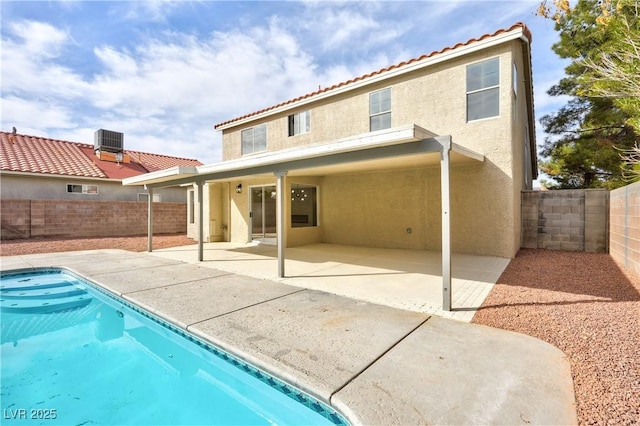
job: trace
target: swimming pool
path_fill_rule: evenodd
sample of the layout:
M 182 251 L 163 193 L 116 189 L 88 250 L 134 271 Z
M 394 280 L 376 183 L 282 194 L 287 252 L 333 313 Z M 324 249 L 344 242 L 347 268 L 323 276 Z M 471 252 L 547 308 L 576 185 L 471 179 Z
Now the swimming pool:
M 0 277 L 1 337 L 1 403 L 3 424 L 291 424 L 347 424 L 345 419 L 328 406 L 250 365 L 71 273 L 51 268 L 34 272 L 2 273 Z

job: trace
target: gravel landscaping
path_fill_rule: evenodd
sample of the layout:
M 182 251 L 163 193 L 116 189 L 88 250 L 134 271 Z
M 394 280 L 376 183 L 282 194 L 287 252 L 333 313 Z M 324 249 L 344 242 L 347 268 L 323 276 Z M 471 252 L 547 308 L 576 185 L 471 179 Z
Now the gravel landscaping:
M 474 318 L 472 322 L 527 334 L 546 341 L 563 350 L 571 362 L 576 396 L 578 418 L 581 425 L 640 425 L 640 280 L 620 269 L 608 254 L 522 249 L 506 269 Z M 1 241 L 0 255 L 5 256 L 52 252 L 98 249 L 122 249 L 132 251 L 145 251 L 147 246 L 147 237 L 138 237 L 52 240 L 48 239 L 17 240 Z M 165 248 L 196 243 L 183 235 L 154 235 L 154 248 Z
M 584 253 L 522 249 L 506 269 L 474 318 L 472 322 L 527 334 L 548 342 L 564 351 L 571 363 L 576 396 L 578 417 L 580 425 L 640 425 L 640 280 L 620 269 L 608 254 Z
M 93 238 L 57 239 L 49 239 L 41 238 L 37 239 L 11 240 L 5 240 L 0 243 L 0 256 L 7 256 L 70 251 L 102 249 L 120 249 L 137 252 L 147 251 L 147 236 L 131 237 Z M 196 244 L 194 240 L 181 235 L 154 235 L 153 240 L 153 248 L 157 249 Z

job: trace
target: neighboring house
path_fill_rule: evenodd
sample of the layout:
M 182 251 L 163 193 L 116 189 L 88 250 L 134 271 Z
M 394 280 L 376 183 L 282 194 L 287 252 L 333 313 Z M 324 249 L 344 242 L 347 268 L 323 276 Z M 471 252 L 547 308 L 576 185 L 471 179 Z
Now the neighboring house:
M 93 145 L 4 132 L 0 132 L 1 149 L 0 154 L 0 170 L 2 181 L 0 196 L 2 200 L 16 199 L 39 200 L 43 199 L 97 201 L 146 201 L 148 196 L 147 191 L 143 185 L 128 187 L 122 185 L 122 179 L 180 165 L 187 166 L 203 165 L 200 161 L 155 154 L 126 150 L 123 146 L 121 133 L 113 132 L 106 133 L 121 138 L 118 146 L 100 146 L 98 137 Z M 154 192 L 155 202 L 187 202 L 187 189 L 177 187 Z M 96 134 L 106 134 L 103 130 Z
M 168 170 L 125 180 L 125 185 L 145 183 L 154 189 L 178 183 L 195 183 L 194 192 L 190 194 L 189 235 L 204 241 L 278 242 L 279 274 L 284 275 L 284 248 L 321 242 L 347 245 L 443 251 L 443 282 L 447 280 L 450 252 L 513 258 L 521 245 L 521 190 L 530 189 L 537 174 L 531 59 L 531 34 L 523 23 L 505 29 L 385 68 L 216 125 L 222 131 L 223 161 L 191 170 Z
M 203 164 L 196 160 L 125 150 L 122 133 L 99 130 L 92 145 L 18 134 L 15 128 L 12 133 L 0 132 L 0 192 L 2 223 L 0 238 L 5 239 L 41 237 L 99 237 L 137 235 L 143 234 L 148 231 L 147 203 L 137 203 L 149 199 L 149 191 L 142 185 L 126 187 L 121 184 L 123 179 L 141 175 L 178 165 L 192 167 Z M 168 233 L 185 232 L 187 189 L 179 187 L 167 187 L 153 193 L 153 201 L 160 206 L 154 225 L 155 232 Z

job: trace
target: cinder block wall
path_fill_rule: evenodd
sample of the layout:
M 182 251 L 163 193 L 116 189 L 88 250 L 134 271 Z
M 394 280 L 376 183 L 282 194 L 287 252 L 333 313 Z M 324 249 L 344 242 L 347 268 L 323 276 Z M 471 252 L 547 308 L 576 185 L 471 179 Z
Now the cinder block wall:
M 143 235 L 147 233 L 147 210 L 148 206 L 146 202 L 104 201 L 35 200 L 0 200 L 1 240 L 43 237 L 106 237 Z M 186 233 L 186 203 L 154 203 L 153 208 L 154 222 L 153 227 L 154 233 L 163 234 Z
M 610 255 L 619 265 L 632 272 L 637 276 L 640 276 L 640 182 L 638 182 L 610 192 Z
M 609 192 L 603 189 L 587 190 L 527 191 L 522 192 L 522 235 L 521 248 L 539 248 L 561 250 L 597 252 L 608 252 L 608 214 Z

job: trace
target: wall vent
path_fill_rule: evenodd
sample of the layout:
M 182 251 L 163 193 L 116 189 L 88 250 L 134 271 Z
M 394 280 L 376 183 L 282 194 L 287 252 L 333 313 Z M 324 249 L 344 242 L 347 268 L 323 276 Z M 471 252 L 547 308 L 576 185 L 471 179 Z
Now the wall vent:
M 123 141 L 124 137 L 123 133 L 101 129 L 95 132 L 94 139 L 94 151 L 104 151 L 117 153 L 119 152 L 123 152 Z

